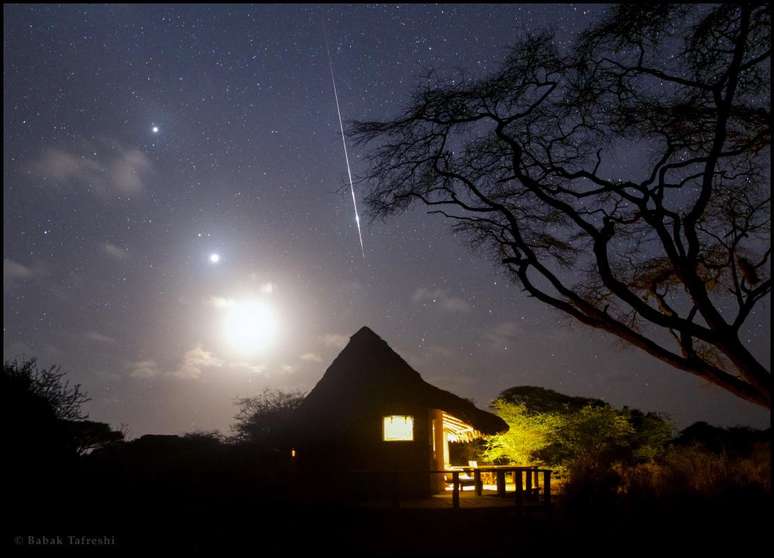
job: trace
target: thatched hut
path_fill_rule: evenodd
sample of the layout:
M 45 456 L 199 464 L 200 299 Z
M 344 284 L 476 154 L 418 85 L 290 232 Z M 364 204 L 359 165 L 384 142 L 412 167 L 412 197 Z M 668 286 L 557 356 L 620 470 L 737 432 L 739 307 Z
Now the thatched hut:
M 342 472 L 395 471 L 425 471 L 446 469 L 449 465 L 448 442 L 472 440 L 484 434 L 494 434 L 508 430 L 507 424 L 497 416 L 477 408 L 469 401 L 425 382 L 387 343 L 367 327 L 363 327 L 353 336 L 297 410 L 294 458 L 304 470 L 337 470 Z M 441 475 L 416 475 L 419 491 L 438 491 L 443 481 Z

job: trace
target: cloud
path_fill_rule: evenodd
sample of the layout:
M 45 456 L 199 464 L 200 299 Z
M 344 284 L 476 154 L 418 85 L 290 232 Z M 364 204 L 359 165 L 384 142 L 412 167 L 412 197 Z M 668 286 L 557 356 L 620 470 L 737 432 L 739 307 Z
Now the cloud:
M 264 364 L 254 364 L 246 362 L 239 362 L 235 363 L 231 363 L 228 365 L 238 369 L 242 369 L 254 374 L 261 374 L 267 371 L 267 366 Z
M 137 149 L 129 149 L 121 153 L 109 163 L 109 172 L 111 179 L 111 185 L 119 192 L 129 196 L 136 194 L 143 190 L 144 186 L 142 177 L 151 170 L 152 166 L 150 159 L 143 153 Z
M 95 176 L 103 173 L 104 169 L 94 160 L 58 149 L 50 148 L 45 151 L 42 158 L 33 165 L 34 170 L 40 175 L 52 179 L 65 181 L 74 178 Z
M 177 369 L 170 374 L 181 379 L 198 379 L 206 368 L 219 368 L 224 366 L 224 361 L 215 356 L 214 353 L 206 351 L 200 346 L 196 346 L 184 354 L 181 362 Z
M 234 299 L 227 298 L 223 297 L 213 296 L 208 299 L 207 303 L 212 306 L 218 309 L 231 308 L 235 303 Z
M 104 242 L 101 246 L 103 252 L 109 256 L 115 259 L 119 260 L 123 260 L 128 257 L 128 253 L 127 249 L 118 246 L 109 242 Z
M 127 368 L 131 377 L 142 379 L 154 378 L 159 375 L 161 371 L 158 364 L 152 360 L 142 360 L 140 361 L 134 361 L 127 363 Z
M 88 189 L 96 195 L 104 198 L 116 196 L 135 196 L 141 193 L 145 187 L 144 178 L 154 169 L 151 161 L 140 149 L 123 147 L 114 143 L 100 142 L 97 146 L 84 144 L 78 149 L 71 151 L 54 148 L 47 149 L 39 160 L 33 163 L 31 169 L 35 175 L 58 185 L 72 185 Z
M 343 349 L 347 344 L 349 340 L 349 336 L 338 334 L 333 333 L 329 334 L 322 335 L 322 340 L 325 346 L 334 348 L 339 349 Z
M 443 359 L 447 359 L 452 357 L 456 354 L 451 348 L 441 345 L 429 345 L 425 350 L 429 358 L 436 359 L 436 358 Z
M 412 301 L 415 303 L 424 303 L 429 301 L 433 304 L 437 304 L 446 311 L 453 312 L 469 312 L 472 308 L 471 304 L 461 298 L 452 296 L 444 289 L 428 289 L 420 287 L 412 294 Z
M 310 352 L 301 355 L 299 359 L 310 362 L 322 362 L 323 358 L 319 355 L 315 353 Z
M 8 290 L 20 282 L 22 282 L 39 277 L 44 275 L 44 270 L 41 266 L 31 267 L 25 265 L 8 258 L 4 258 L 3 263 L 3 283 L 4 291 Z
M 33 276 L 33 272 L 32 269 L 8 258 L 4 258 L 3 267 L 3 279 L 4 283 L 17 280 L 21 280 L 29 278 Z
M 140 360 L 127 363 L 130 376 L 143 379 L 158 378 L 187 381 L 200 380 L 209 370 L 216 369 L 237 373 L 264 374 L 267 370 L 267 365 L 263 363 L 257 363 L 240 360 L 230 360 L 222 358 L 211 351 L 206 350 L 199 344 L 188 350 L 181 356 L 175 369 L 163 368 L 154 360 Z M 282 371 L 291 372 L 293 368 L 288 369 L 283 366 Z
M 498 324 L 483 334 L 483 339 L 491 348 L 502 349 L 507 349 L 513 343 L 516 338 L 524 333 L 523 328 L 515 322 L 507 321 Z
M 86 340 L 87 339 L 98 343 L 113 344 L 117 341 L 114 338 L 107 336 L 95 331 L 90 331 L 85 333 Z
M 411 364 L 421 368 L 433 365 L 438 365 L 442 363 L 445 368 L 448 364 L 455 365 L 454 359 L 457 357 L 457 353 L 451 348 L 443 345 L 432 344 L 415 348 L 407 348 L 400 353 L 406 357 Z

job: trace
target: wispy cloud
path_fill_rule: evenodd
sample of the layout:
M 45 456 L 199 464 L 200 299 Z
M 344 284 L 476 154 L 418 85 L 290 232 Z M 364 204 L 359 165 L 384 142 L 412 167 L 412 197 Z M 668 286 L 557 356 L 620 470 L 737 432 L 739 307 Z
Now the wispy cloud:
M 45 270 L 40 266 L 31 267 L 20 263 L 9 258 L 4 258 L 3 263 L 3 283 L 4 291 L 8 290 L 19 283 L 39 277 L 45 274 Z
M 154 169 L 151 161 L 140 149 L 123 147 L 112 142 L 103 141 L 93 145 L 83 143 L 79 149 L 69 151 L 64 149 L 52 148 L 47 149 L 38 160 L 32 164 L 31 169 L 35 175 L 57 186 L 70 185 L 88 189 L 96 195 L 105 198 L 119 195 L 129 197 L 139 195 L 145 188 L 145 178 Z
M 325 346 L 334 348 L 339 349 L 343 349 L 347 344 L 349 340 L 349 336 L 334 333 L 330 333 L 322 336 L 322 340 Z
M 86 339 L 99 343 L 108 344 L 115 344 L 116 340 L 109 336 L 100 333 L 96 331 L 89 331 L 84 334 Z
M 128 257 L 128 253 L 127 249 L 116 245 L 110 242 L 103 242 L 101 246 L 102 251 L 107 255 L 117 260 L 123 260 Z
M 235 300 L 230 298 L 216 296 L 212 296 L 207 300 L 207 304 L 215 308 L 220 309 L 229 308 L 235 305 Z
M 126 367 L 131 377 L 142 379 L 165 378 L 172 380 L 194 381 L 200 379 L 210 371 L 216 369 L 222 372 L 257 374 L 263 374 L 267 372 L 268 368 L 266 364 L 237 360 L 231 360 L 225 359 L 197 344 L 182 355 L 174 368 L 163 367 L 154 360 L 141 360 L 129 362 Z M 288 372 L 284 367 L 280 367 L 283 371 Z
M 32 277 L 33 273 L 32 269 L 9 258 L 4 258 L 3 267 L 3 278 L 4 282 Z
M 181 379 L 197 379 L 201 377 L 204 370 L 208 368 L 220 368 L 224 366 L 224 361 L 214 355 L 214 353 L 206 351 L 200 346 L 196 346 L 184 354 L 181 362 L 177 369 L 170 373 L 174 376 Z
M 315 353 L 311 352 L 300 355 L 299 359 L 310 362 L 322 362 L 323 358 L 319 355 Z
M 517 337 L 523 334 L 523 329 L 517 322 L 508 321 L 497 324 L 483 333 L 483 341 L 492 348 L 499 349 L 503 349 L 507 350 L 514 342 Z
M 450 295 L 447 290 L 438 288 L 436 289 L 429 289 L 421 287 L 416 289 L 412 296 L 412 301 L 415 303 L 429 304 L 428 303 L 437 305 L 443 309 L 450 312 L 468 312 L 472 309 L 472 305 L 464 299 Z
M 134 378 L 145 379 L 153 378 L 158 376 L 161 374 L 161 370 L 158 364 L 153 360 L 142 360 L 138 361 L 128 362 L 126 367 L 130 376 Z

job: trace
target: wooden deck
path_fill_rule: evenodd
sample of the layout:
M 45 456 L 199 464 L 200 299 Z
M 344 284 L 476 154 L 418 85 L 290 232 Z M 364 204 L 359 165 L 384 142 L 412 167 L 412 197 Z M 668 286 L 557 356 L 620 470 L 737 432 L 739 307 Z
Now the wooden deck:
M 513 509 L 515 506 L 513 499 L 499 497 L 495 492 L 489 493 L 485 493 L 479 496 L 475 491 L 464 491 L 460 494 L 459 503 L 459 509 L 509 508 Z M 446 493 L 433 495 L 427 498 L 402 500 L 398 503 L 400 508 L 413 509 L 448 509 L 453 508 L 453 495 L 450 491 Z
M 479 468 L 471 467 L 421 472 L 418 474 L 443 475 L 448 486 L 444 492 L 423 498 L 414 498 L 401 495 L 400 484 L 403 473 L 395 471 L 383 472 L 361 471 L 357 474 L 376 474 L 385 475 L 392 480 L 392 494 L 390 498 L 364 503 L 365 508 L 386 507 L 412 509 L 460 509 L 464 508 L 477 509 L 514 508 L 521 512 L 538 512 L 550 517 L 552 508 L 551 493 L 551 471 L 534 467 L 492 466 Z M 483 479 L 485 474 L 496 480 L 495 484 L 486 484 Z M 512 483 L 506 482 L 506 476 L 510 476 Z M 462 478 L 460 473 L 465 473 L 466 477 Z

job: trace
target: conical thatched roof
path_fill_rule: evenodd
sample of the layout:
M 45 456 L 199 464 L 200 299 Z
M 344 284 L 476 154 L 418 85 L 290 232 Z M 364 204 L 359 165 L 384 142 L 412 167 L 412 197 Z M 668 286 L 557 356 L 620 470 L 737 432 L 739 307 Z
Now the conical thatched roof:
M 382 339 L 367 327 L 363 327 L 351 337 L 350 341 L 329 367 L 322 378 L 304 400 L 297 412 L 298 422 L 308 425 L 328 426 L 335 423 L 346 428 L 346 424 L 359 416 L 376 412 L 399 412 L 401 408 L 420 407 L 440 409 L 468 423 L 481 433 L 490 434 L 506 431 L 509 427 L 502 419 L 495 415 L 477 408 L 472 403 L 449 392 L 438 388 L 426 382 Z

